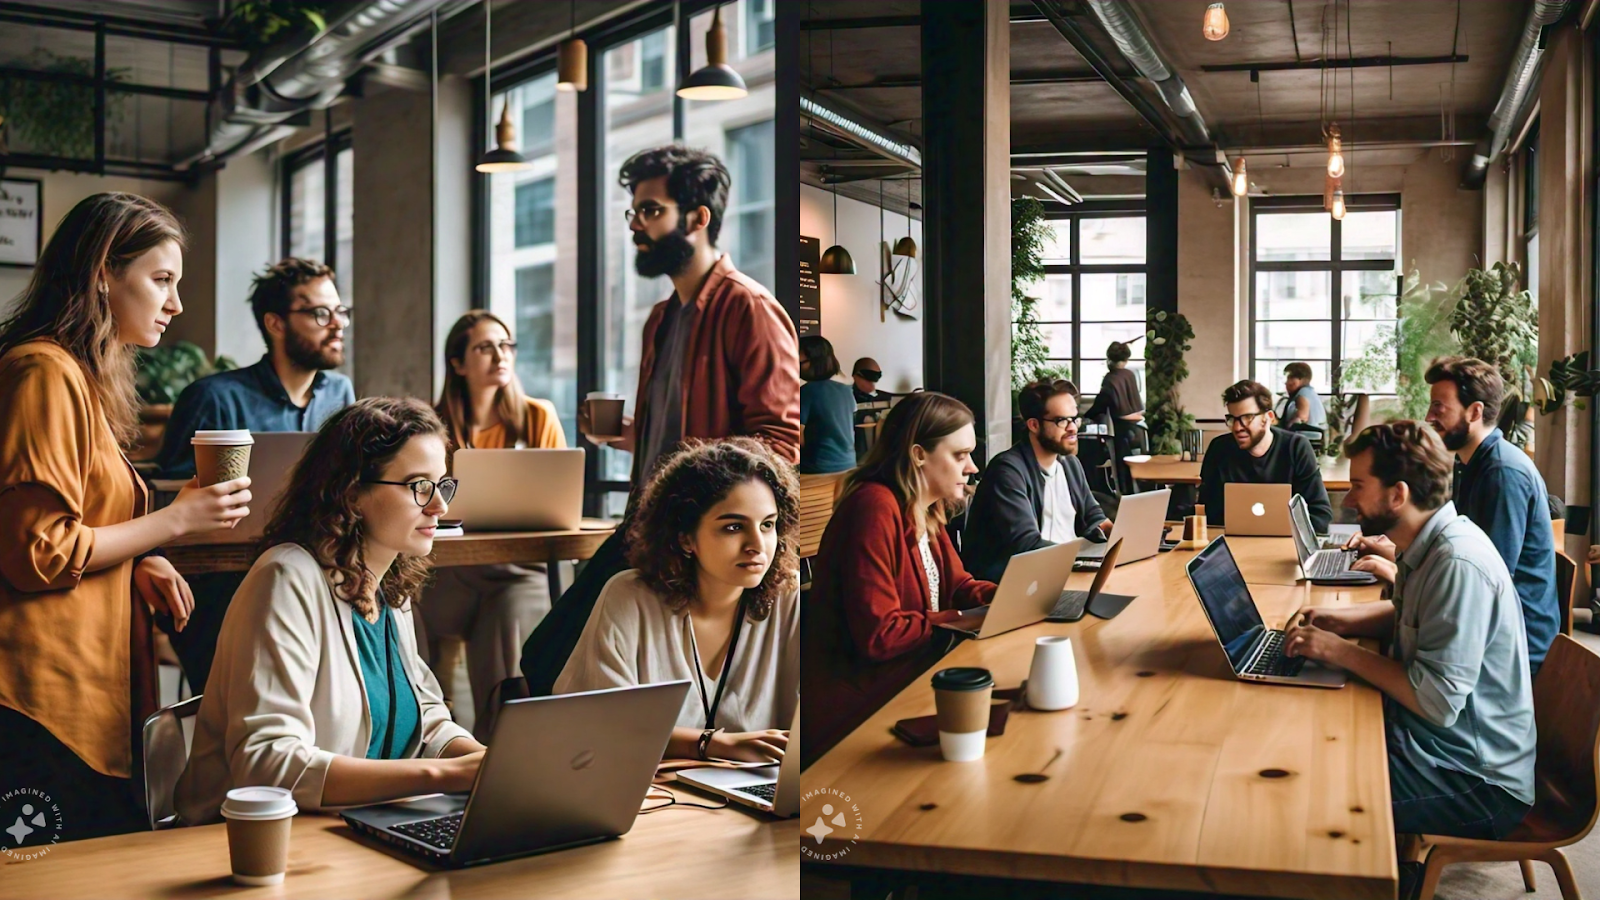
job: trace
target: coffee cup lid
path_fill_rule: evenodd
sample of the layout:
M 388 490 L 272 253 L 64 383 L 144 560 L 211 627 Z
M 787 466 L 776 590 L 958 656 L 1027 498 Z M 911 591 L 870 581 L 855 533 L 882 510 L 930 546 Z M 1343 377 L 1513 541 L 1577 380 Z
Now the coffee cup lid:
M 299 811 L 289 789 L 266 786 L 253 786 L 229 790 L 221 807 L 221 815 L 226 818 L 242 820 L 273 820 L 295 815 Z
M 241 429 L 234 430 L 197 430 L 190 442 L 195 445 L 232 446 L 253 444 L 253 438 L 249 430 Z
M 993 685 L 992 673 L 987 669 L 976 667 L 954 667 L 941 670 L 932 677 L 932 685 L 935 690 L 958 691 L 969 691 L 980 690 Z
M 611 392 L 594 391 L 587 394 L 585 399 L 592 400 L 619 400 L 623 399 L 620 394 Z

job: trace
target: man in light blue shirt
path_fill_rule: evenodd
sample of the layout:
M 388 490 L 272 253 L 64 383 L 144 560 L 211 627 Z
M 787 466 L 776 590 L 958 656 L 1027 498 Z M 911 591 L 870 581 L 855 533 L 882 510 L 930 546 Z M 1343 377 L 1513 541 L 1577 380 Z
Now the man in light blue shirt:
M 1308 364 L 1299 361 L 1290 363 L 1284 368 L 1286 397 L 1278 417 L 1282 427 L 1294 430 L 1305 428 L 1326 432 L 1327 424 L 1326 412 L 1319 395 L 1311 384 L 1312 370 Z
M 1286 653 L 1339 666 L 1383 690 L 1393 816 L 1397 834 L 1430 833 L 1482 839 L 1501 839 L 1519 823 L 1533 803 L 1536 736 L 1522 609 L 1507 567 L 1483 531 L 1449 502 L 1452 464 L 1438 436 L 1420 423 L 1403 421 L 1369 427 L 1349 445 L 1351 489 L 1343 504 L 1358 513 L 1364 535 L 1385 534 L 1398 550 L 1394 600 L 1340 608 L 1308 608 L 1295 615 L 1287 634 Z M 1392 642 L 1388 658 L 1359 646 L 1343 637 L 1383 638 Z

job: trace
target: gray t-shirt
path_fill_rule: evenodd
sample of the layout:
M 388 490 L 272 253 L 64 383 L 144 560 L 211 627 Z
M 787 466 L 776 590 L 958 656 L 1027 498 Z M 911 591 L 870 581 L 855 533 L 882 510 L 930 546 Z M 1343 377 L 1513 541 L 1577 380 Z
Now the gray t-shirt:
M 674 297 L 666 307 L 658 339 L 658 351 L 647 390 L 647 410 L 642 437 L 636 448 L 643 456 L 640 472 L 647 476 L 652 472 L 660 456 L 673 450 L 683 437 L 682 412 L 682 387 L 687 348 L 697 314 L 697 308 L 685 306 Z

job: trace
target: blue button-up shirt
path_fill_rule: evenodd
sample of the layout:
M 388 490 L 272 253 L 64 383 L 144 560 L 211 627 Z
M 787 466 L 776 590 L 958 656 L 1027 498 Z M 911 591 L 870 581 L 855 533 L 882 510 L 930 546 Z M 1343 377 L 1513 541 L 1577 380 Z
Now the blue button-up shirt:
M 1423 713 L 1419 715 L 1392 700 L 1385 705 L 1392 753 L 1404 753 L 1419 771 L 1440 767 L 1480 778 L 1527 803 L 1533 803 L 1536 742 L 1532 689 L 1521 608 L 1508 570 L 1483 531 L 1447 501 L 1430 519 L 1398 559 L 1394 595 L 1395 631 L 1390 654 L 1404 666 Z
M 273 368 L 269 354 L 253 365 L 208 376 L 191 383 L 179 396 L 167 425 L 163 445 L 156 459 L 160 478 L 187 479 L 196 474 L 191 439 L 197 430 L 247 429 L 253 432 L 283 432 L 316 431 L 331 414 L 356 400 L 350 379 L 336 372 L 320 371 L 313 377 L 310 398 L 305 407 L 294 405 Z
M 1485 532 L 1510 571 L 1523 611 L 1531 670 L 1536 674 L 1560 626 L 1560 603 L 1555 578 L 1554 542 L 1547 489 L 1539 472 L 1526 453 L 1505 440 L 1497 427 L 1483 440 L 1466 465 L 1456 464 L 1453 497 L 1456 508 Z

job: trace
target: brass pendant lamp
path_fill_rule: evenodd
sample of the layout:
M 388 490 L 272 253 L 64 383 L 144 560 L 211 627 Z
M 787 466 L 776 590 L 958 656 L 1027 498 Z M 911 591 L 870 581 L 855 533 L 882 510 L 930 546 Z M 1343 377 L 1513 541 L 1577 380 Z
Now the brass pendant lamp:
M 676 91 L 677 96 L 687 99 L 706 101 L 737 99 L 748 95 L 746 84 L 738 72 L 727 64 L 727 35 L 720 20 L 720 2 L 715 9 L 712 23 L 706 35 L 706 65 L 692 73 Z
M 487 174 L 525 170 L 532 166 L 519 151 L 515 125 L 509 113 L 510 92 L 503 100 L 502 114 L 495 128 L 496 146 L 481 156 L 475 167 L 476 171 Z M 492 33 L 490 0 L 484 0 L 485 28 L 485 109 L 486 118 L 492 113 L 492 65 L 490 45 Z

